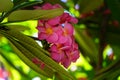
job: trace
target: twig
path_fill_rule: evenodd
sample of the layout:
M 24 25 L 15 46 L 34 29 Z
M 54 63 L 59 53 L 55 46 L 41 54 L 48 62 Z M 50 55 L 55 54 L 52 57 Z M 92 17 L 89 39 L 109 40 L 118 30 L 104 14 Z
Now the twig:
M 105 41 L 106 36 L 106 32 L 107 30 L 106 29 L 108 25 L 109 15 L 103 15 L 103 21 L 101 22 L 100 29 L 100 33 L 99 40 L 100 38 L 99 47 L 98 59 L 98 63 L 97 68 L 99 71 L 102 67 L 103 57 L 103 51 L 105 47 L 106 41 L 105 43 L 106 39 Z M 106 7 L 106 6 L 105 5 L 105 7 Z

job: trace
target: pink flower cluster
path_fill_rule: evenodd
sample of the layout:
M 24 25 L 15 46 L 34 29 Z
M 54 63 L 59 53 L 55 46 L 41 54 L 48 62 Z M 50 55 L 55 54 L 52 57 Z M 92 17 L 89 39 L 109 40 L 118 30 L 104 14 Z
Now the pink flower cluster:
M 6 69 L 2 66 L 4 65 L 0 66 L 0 80 L 8 80 L 9 74 L 9 72 L 5 70 Z
M 50 44 L 50 48 L 49 51 L 52 59 L 57 62 L 62 64 L 65 68 L 69 68 L 67 67 L 72 63 L 70 62 L 75 62 L 79 57 L 79 53 L 78 46 L 75 42 L 73 34 L 74 33 L 74 29 L 72 24 L 74 24 L 78 22 L 76 18 L 75 18 L 68 14 L 70 13 L 63 13 L 62 15 L 51 19 L 45 20 L 39 20 L 38 23 L 37 28 L 39 32 L 38 34 L 38 38 L 41 40 L 45 40 Z M 45 10 L 57 8 L 61 8 L 62 7 L 58 4 L 52 5 L 48 3 L 44 4 L 40 9 L 45 9 Z

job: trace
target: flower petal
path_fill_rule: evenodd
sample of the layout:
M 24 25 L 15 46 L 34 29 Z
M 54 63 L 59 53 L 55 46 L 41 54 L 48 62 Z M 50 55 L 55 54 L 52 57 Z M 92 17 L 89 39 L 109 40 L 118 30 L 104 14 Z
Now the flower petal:
M 59 24 L 60 20 L 60 17 L 58 17 L 48 20 L 48 22 L 49 24 L 54 26 L 55 25 Z
M 71 63 L 71 62 L 69 59 L 65 58 L 64 58 L 61 63 L 65 68 L 68 68 Z
M 71 56 L 71 61 L 76 62 L 76 61 L 79 57 L 80 55 L 79 56 L 79 51 L 77 50 L 76 49 L 73 53 L 72 58 Z
M 61 57 L 59 53 L 53 52 L 51 54 L 52 59 L 56 61 L 56 62 L 60 62 L 61 61 Z
M 43 9 L 48 10 L 53 8 L 53 6 L 49 3 L 47 3 L 43 5 L 42 8 Z
M 69 23 L 66 22 L 65 25 L 64 30 L 65 28 L 65 32 L 66 30 L 68 34 L 72 36 L 74 31 L 74 30 L 73 26 Z
M 62 6 L 58 4 L 56 4 L 52 7 L 55 8 L 62 8 Z
M 72 17 L 71 16 L 70 22 L 75 24 L 79 22 L 78 21 L 76 18 Z
M 49 36 L 46 40 L 51 43 L 55 43 L 58 39 L 58 35 L 55 33 L 53 33 L 53 34 Z
M 50 51 L 53 52 L 57 52 L 58 50 L 56 45 L 54 44 L 50 47 Z
M 42 32 L 38 34 L 38 38 L 41 40 L 47 39 L 48 35 L 45 34 L 47 33 L 42 33 Z
M 59 35 L 59 38 L 58 43 L 62 43 L 62 44 L 66 42 L 68 40 L 67 37 L 61 35 L 60 37 Z

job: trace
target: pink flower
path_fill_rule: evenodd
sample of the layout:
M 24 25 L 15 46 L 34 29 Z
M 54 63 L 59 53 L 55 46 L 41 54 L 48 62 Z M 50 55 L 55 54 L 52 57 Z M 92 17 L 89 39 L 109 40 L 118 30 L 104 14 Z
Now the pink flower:
M 74 29 L 72 23 L 77 23 L 78 21 L 77 19 L 73 17 L 68 13 L 63 13 L 62 15 L 51 19 L 45 20 L 39 20 L 38 23 L 37 28 L 39 32 L 38 34 L 38 38 L 41 40 L 45 40 L 50 44 L 49 49 L 50 54 L 52 59 L 58 63 L 62 64 L 65 68 L 68 68 L 71 63 L 71 62 L 75 62 L 79 57 L 79 53 L 78 46 L 75 42 L 73 34 L 74 33 Z M 44 4 L 42 7 L 38 8 L 40 9 L 48 10 L 51 9 L 60 8 L 62 7 L 58 4 L 52 5 L 49 3 Z M 36 61 L 34 62 L 39 64 L 39 61 Z
M 44 4 L 41 8 L 45 10 L 47 10 L 56 8 L 60 8 L 62 7 L 58 4 L 52 5 L 49 3 L 45 3 L 47 4 Z
M 38 31 L 39 29 L 38 38 L 41 40 L 45 40 L 49 42 L 49 43 L 53 43 L 57 41 L 58 39 L 57 29 L 58 30 L 60 30 L 56 28 L 51 26 L 52 25 L 50 25 L 46 23 L 45 24 L 44 26 L 37 26 Z
M 63 27 L 61 24 L 62 29 L 62 33 L 59 35 L 59 39 L 58 42 L 60 43 L 64 43 L 68 45 L 71 45 L 72 41 L 71 35 L 72 36 L 74 31 L 73 26 L 69 23 L 65 22 L 67 23 L 63 24 Z
M 5 67 L 0 67 L 0 80 L 8 80 L 9 74 L 10 73 L 3 68 Z
M 48 24 L 55 26 L 56 26 L 60 24 L 60 17 L 59 16 L 52 19 L 49 19 L 48 22 Z
M 63 23 L 67 21 L 68 22 L 76 24 L 78 21 L 77 19 L 69 15 L 69 13 L 63 13 L 61 16 L 61 23 Z
M 65 54 L 64 50 L 70 49 L 68 48 L 71 46 L 65 46 L 62 44 L 53 44 L 50 48 L 51 55 L 52 59 L 58 62 L 59 62 L 64 58 Z
M 68 57 L 70 61 L 74 62 L 79 58 L 79 54 L 78 45 L 74 42 L 73 41 L 73 45 L 72 45 L 70 50 L 66 50 L 66 54 Z
M 53 44 L 50 48 L 51 58 L 57 62 L 62 64 L 65 68 L 69 68 L 67 67 L 72 63 L 70 62 L 75 62 L 79 57 L 79 53 L 78 46 L 74 41 L 71 46 L 68 46 L 64 44 Z
M 62 59 L 61 64 L 66 68 L 68 68 L 69 67 L 71 63 L 70 59 L 66 56 Z

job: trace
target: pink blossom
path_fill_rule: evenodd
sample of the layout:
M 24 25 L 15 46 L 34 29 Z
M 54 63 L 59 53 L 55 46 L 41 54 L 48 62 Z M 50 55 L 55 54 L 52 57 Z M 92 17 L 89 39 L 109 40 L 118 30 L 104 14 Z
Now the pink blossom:
M 55 26 L 55 25 L 59 25 L 60 21 L 60 17 L 59 16 L 52 19 L 49 19 L 48 22 L 48 24 Z
M 71 35 L 72 36 L 74 31 L 73 26 L 69 23 L 66 22 L 63 26 L 61 24 L 62 30 L 62 34 L 59 35 L 59 39 L 58 42 L 60 43 L 64 43 L 70 45 L 71 45 L 72 41 Z
M 78 21 L 78 20 L 70 15 L 68 14 L 70 13 L 63 13 L 61 16 L 61 23 L 63 23 L 67 21 L 68 22 L 76 24 Z
M 51 43 L 53 43 L 57 41 L 58 40 L 58 36 L 57 31 L 59 29 L 57 29 L 46 23 L 45 22 L 45 26 L 40 26 L 42 27 L 38 26 L 37 27 L 38 31 L 39 29 L 38 38 L 41 40 L 45 40 Z
M 74 62 L 79 58 L 79 54 L 78 45 L 74 42 L 73 41 L 73 45 L 72 45 L 70 50 L 66 50 L 66 54 L 68 57 L 70 61 Z
M 4 69 L 5 68 L 0 67 L 0 80 L 8 80 L 9 74 L 9 72 Z
M 53 59 L 58 62 L 59 62 L 64 58 L 65 54 L 64 50 L 70 49 L 68 48 L 71 46 L 65 46 L 62 44 L 53 44 L 50 48 L 51 55 L 52 59 Z
M 38 38 L 41 40 L 45 40 L 50 44 L 49 49 L 50 54 L 52 59 L 58 63 L 62 64 L 65 68 L 68 68 L 71 63 L 76 61 L 79 57 L 79 53 L 78 46 L 75 42 L 73 33 L 74 33 L 73 23 L 74 24 L 75 24 L 79 21 L 77 19 L 73 17 L 68 13 L 64 13 L 60 16 L 58 16 L 54 18 L 46 20 L 39 20 L 38 23 L 37 28 L 39 32 L 38 33 Z M 62 7 L 58 4 L 53 5 L 49 3 L 44 4 L 41 8 L 38 9 L 50 10 L 49 9 L 61 8 Z
M 67 68 L 71 63 L 71 62 L 75 62 L 79 57 L 79 53 L 78 46 L 74 41 L 73 44 L 70 46 L 68 46 L 64 44 L 53 44 L 50 48 L 51 58 L 57 62 L 62 64 L 63 66 Z
M 62 7 L 58 4 L 53 5 L 49 3 L 45 3 L 47 4 L 44 4 L 41 8 L 45 10 L 47 10 L 56 8 L 60 8 Z
M 71 63 L 70 59 L 66 56 L 65 55 L 61 62 L 62 65 L 66 68 L 68 68 L 69 67 Z

